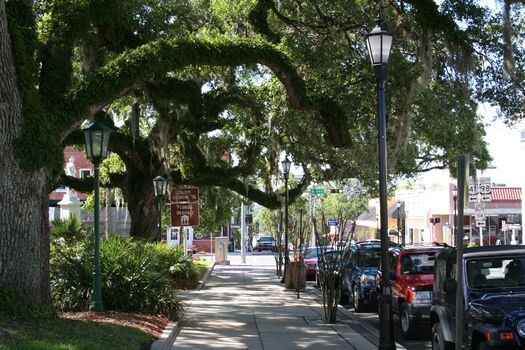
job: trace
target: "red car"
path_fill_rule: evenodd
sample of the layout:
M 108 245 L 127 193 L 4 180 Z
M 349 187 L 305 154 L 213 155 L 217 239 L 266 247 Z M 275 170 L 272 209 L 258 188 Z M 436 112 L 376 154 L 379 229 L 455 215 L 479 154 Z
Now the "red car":
M 410 339 L 415 337 L 417 325 L 420 323 L 429 321 L 430 310 L 432 299 L 432 293 L 434 277 L 434 262 L 436 253 L 445 246 L 419 246 L 417 247 L 399 247 L 390 249 L 390 271 L 389 275 L 392 285 L 392 306 L 393 312 L 399 315 L 400 326 L 404 337 Z M 379 273 L 377 284 L 379 286 L 381 275 Z
M 305 267 L 306 265 L 306 281 L 316 281 L 318 255 L 324 252 L 330 250 L 325 247 L 310 247 L 305 250 L 303 254 L 304 262 Z

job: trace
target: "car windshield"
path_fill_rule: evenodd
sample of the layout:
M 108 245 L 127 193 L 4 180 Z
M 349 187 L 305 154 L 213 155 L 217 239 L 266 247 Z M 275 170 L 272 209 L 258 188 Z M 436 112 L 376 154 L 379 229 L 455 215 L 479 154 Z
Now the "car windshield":
M 316 248 L 310 248 L 305 251 L 304 256 L 305 259 L 314 259 L 318 257 L 318 249 Z
M 486 257 L 478 259 L 471 259 L 467 261 L 467 279 L 469 287 L 475 289 L 500 288 L 521 287 L 525 287 L 525 256 L 517 257 Z
M 366 267 L 379 267 L 380 259 L 380 249 L 362 249 L 359 253 L 359 258 L 358 260 L 359 266 Z
M 271 242 L 275 240 L 274 237 L 260 237 L 259 241 L 260 241 L 263 242 L 261 241 Z
M 401 265 L 401 275 L 424 274 L 434 274 L 434 268 L 435 252 L 419 252 L 417 253 L 407 254 L 403 254 L 400 261 Z

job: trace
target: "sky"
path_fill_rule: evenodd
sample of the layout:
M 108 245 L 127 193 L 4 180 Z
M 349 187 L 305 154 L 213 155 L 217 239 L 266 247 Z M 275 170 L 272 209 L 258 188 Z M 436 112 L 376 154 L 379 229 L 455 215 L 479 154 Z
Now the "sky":
M 493 107 L 483 105 L 479 107 L 479 113 L 484 116 L 486 135 L 485 140 L 488 144 L 488 150 L 493 159 L 491 164 L 496 167 L 487 171 L 487 174 L 491 176 L 491 182 L 499 184 L 505 184 L 508 186 L 520 186 L 525 183 L 525 142 L 520 142 L 520 130 L 525 130 L 525 126 L 520 128 L 509 129 L 502 121 L 498 120 L 493 122 L 492 120 L 496 113 Z

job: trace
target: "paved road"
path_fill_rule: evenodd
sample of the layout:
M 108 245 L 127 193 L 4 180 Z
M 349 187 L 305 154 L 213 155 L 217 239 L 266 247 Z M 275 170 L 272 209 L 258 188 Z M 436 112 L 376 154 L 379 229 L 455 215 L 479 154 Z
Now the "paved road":
M 399 320 L 397 316 L 394 316 L 394 332 L 395 340 L 399 343 L 405 347 L 410 350 L 420 350 L 431 349 L 431 333 L 429 325 L 422 325 L 419 332 L 420 336 L 418 339 L 412 340 L 407 340 L 403 339 L 401 331 L 399 324 Z M 353 315 L 361 320 L 366 321 L 374 327 L 379 329 L 379 319 L 378 315 L 376 311 L 372 312 L 357 313 L 353 312 L 353 308 L 349 308 L 349 306 L 344 307 L 352 311 Z

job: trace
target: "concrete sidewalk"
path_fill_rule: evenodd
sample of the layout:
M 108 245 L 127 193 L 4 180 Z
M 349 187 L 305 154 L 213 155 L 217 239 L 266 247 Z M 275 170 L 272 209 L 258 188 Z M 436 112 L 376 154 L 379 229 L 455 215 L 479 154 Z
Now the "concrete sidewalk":
M 181 322 L 173 328 L 170 339 L 156 348 L 165 349 L 189 349 L 194 350 L 217 349 L 289 350 L 298 349 L 354 349 L 365 350 L 377 349 L 377 332 L 353 319 L 350 314 L 343 309 L 338 318 L 339 322 L 333 325 L 327 325 L 322 322 L 323 310 L 314 289 L 301 294 L 301 298 L 297 299 L 296 293 L 290 290 L 286 290 L 275 275 L 275 266 L 268 266 L 239 264 L 226 266 L 216 265 L 203 288 L 186 294 L 187 309 Z

